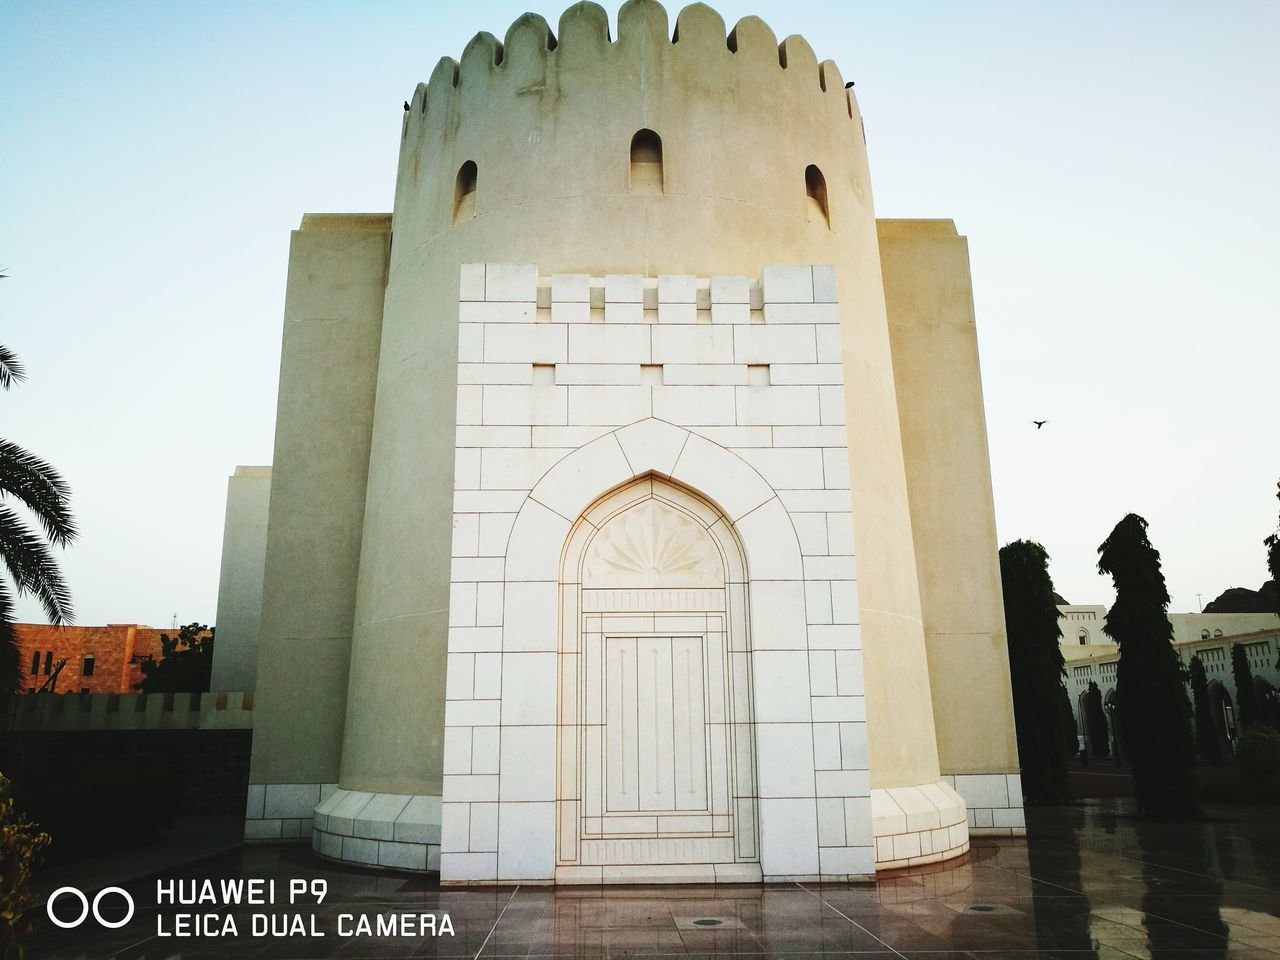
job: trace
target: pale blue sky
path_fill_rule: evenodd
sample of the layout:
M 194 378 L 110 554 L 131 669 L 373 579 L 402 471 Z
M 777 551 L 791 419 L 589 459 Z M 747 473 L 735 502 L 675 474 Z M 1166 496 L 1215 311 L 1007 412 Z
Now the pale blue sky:
M 1059 590 L 1074 602 L 1111 602 L 1110 584 L 1095 573 L 1095 548 L 1125 511 L 1147 516 L 1179 612 L 1235 584 L 1255 587 L 1266 578 L 1261 540 L 1276 524 L 1280 452 L 1275 383 L 1280 354 L 1280 5 L 1272 3 L 816 3 L 718 3 L 727 23 L 758 13 L 781 36 L 798 31 L 854 81 L 865 119 L 879 216 L 953 218 L 970 240 L 1001 542 L 1024 536 L 1046 544 Z M 0 284 L 0 338 L 28 363 L 30 382 L 0 397 L 0 432 L 56 463 L 73 486 L 82 539 L 62 557 L 81 623 L 213 620 L 227 476 L 237 464 L 270 462 L 288 237 L 304 211 L 389 211 L 403 102 L 443 54 L 457 56 L 477 29 L 501 35 L 528 3 L 75 3 L 0 2 L 0 262 L 13 276 Z M 40 620 L 36 605 L 20 603 L 21 618 Z M 554 26 L 563 7 L 536 7 Z

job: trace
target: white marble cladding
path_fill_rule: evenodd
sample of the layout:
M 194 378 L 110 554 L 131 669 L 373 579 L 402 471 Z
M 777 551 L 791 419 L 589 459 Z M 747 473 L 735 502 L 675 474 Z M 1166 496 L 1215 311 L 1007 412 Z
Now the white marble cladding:
M 308 842 L 312 840 L 313 816 L 316 807 L 336 790 L 337 784 L 304 783 L 300 784 L 252 784 L 248 785 L 244 838 L 249 843 L 274 842 Z
M 876 866 L 878 870 L 898 869 L 939 862 L 963 855 L 970 848 L 965 799 L 943 780 L 936 783 L 873 789 L 871 799 L 876 848 Z
M 441 799 L 437 797 L 416 795 L 386 794 L 333 789 L 314 810 L 314 829 L 311 836 L 313 852 L 328 859 L 414 872 L 436 871 L 440 866 Z
M 835 272 L 824 266 L 768 267 L 759 281 L 744 277 L 538 275 L 531 265 L 470 264 L 461 275 L 455 486 L 440 870 L 443 882 L 627 882 L 868 877 L 875 866 Z M 564 755 L 589 737 L 591 704 L 576 704 L 590 636 L 584 623 L 594 610 L 638 607 L 642 622 L 599 621 L 624 640 L 600 648 L 626 658 L 704 656 L 705 673 L 676 692 L 703 691 L 708 750 L 696 760 L 722 756 L 733 783 L 725 788 L 709 773 L 711 788 L 658 816 L 608 785 L 600 817 L 587 817 L 583 788 L 609 760 Z M 597 528 L 585 515 L 601 498 L 639 479 L 642 496 L 688 497 L 688 515 L 722 540 L 724 583 L 655 601 L 661 591 L 596 592 L 562 565 L 578 536 L 591 537 Z M 702 619 L 679 626 L 654 613 L 667 602 Z M 643 677 L 619 679 L 618 695 L 659 689 Z M 659 768 L 637 758 L 656 786 L 641 795 L 661 796 Z M 733 714 L 713 699 L 722 669 Z M 721 719 L 732 733 L 722 749 L 714 731 Z M 740 544 L 742 573 L 735 573 L 729 542 Z M 687 834 L 675 825 L 687 811 Z
M 980 836 L 1024 836 L 1026 830 L 1020 774 L 1014 773 L 945 775 L 942 779 L 964 799 L 968 808 L 968 824 L 970 834 Z

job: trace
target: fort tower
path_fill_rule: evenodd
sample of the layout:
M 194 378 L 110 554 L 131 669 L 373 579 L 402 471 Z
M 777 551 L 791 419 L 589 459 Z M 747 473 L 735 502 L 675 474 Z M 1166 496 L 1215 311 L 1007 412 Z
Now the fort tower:
M 656 0 L 629 0 L 618 13 L 616 38 L 601 6 L 576 3 L 556 28 L 527 13 L 499 39 L 482 32 L 416 89 L 403 116 L 393 214 L 306 216 L 292 239 L 263 597 L 248 837 L 310 839 L 321 856 L 400 869 L 439 869 L 445 882 L 721 880 L 851 876 L 963 854 L 973 830 L 1020 831 L 1022 824 L 966 242 L 948 221 L 876 222 L 859 107 L 834 64 L 749 16 L 731 29 L 702 3 L 682 9 L 673 24 Z

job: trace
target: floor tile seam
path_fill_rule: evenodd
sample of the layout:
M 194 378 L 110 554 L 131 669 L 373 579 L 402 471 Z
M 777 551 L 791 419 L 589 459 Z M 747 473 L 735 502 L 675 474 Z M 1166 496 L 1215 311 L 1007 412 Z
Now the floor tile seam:
M 479 948 L 474 955 L 473 960 L 477 960 L 483 952 L 506 911 L 520 890 L 520 885 L 517 884 L 511 895 L 493 923 L 481 944 Z
M 367 899 L 341 900 L 326 898 L 326 905 L 331 904 L 335 906 L 378 906 L 382 905 L 391 906 L 399 905 L 408 906 L 420 906 L 427 907 L 431 906 L 444 907 L 452 905 L 442 902 L 427 902 L 404 899 Z M 236 905 L 251 910 L 260 909 L 253 905 L 240 904 Z
M 850 917 L 821 896 L 806 887 L 797 881 L 796 886 L 814 898 L 868 936 L 885 947 L 891 952 L 904 960 L 908 959 L 895 948 Z
M 123 955 L 130 951 L 135 949 L 158 938 L 156 934 L 152 933 L 124 947 L 117 949 L 109 949 L 100 956 L 106 958 L 113 958 L 119 955 Z M 82 952 L 75 954 L 78 956 L 89 956 L 83 952 L 83 948 L 80 948 Z M 66 945 L 74 947 L 73 942 Z
M 1035 883 L 1042 883 L 1064 890 L 1073 890 L 1073 888 L 1047 880 L 1040 879 L 1013 869 L 986 864 L 989 868 L 999 870 Z M 1211 936 L 1219 936 L 1211 931 L 1204 930 L 1199 927 L 1159 914 L 1149 913 L 1143 910 L 1144 918 L 1152 918 L 1175 924 L 1177 926 Z M 1102 896 L 1098 904 L 1103 907 L 1114 906 L 1123 909 L 1134 909 L 1120 902 Z M 1149 933 L 1142 927 L 1136 927 L 1118 920 L 1107 920 L 1128 928 L 1141 931 L 1145 936 Z M 1077 894 L 1083 896 L 1091 903 L 1090 915 L 1097 912 L 1092 908 L 1096 900 L 1080 890 Z M 1147 861 L 1135 861 L 1146 865 Z M 1227 938 L 1217 937 L 1227 942 Z
M 749 957 L 772 958 L 801 957 L 812 958 L 819 955 L 819 951 L 810 950 L 785 952 L 765 950 L 752 952 L 733 951 L 725 952 L 683 950 L 678 952 L 644 951 L 642 956 L 646 958 L 668 957 L 679 958 L 718 956 L 729 957 Z M 493 960 L 515 960 L 515 958 L 547 958 L 553 960 L 567 956 L 580 956 L 579 954 L 549 953 L 536 953 L 501 954 L 495 953 L 486 955 Z M 889 946 L 884 949 L 871 951 L 844 950 L 822 954 L 831 957 L 860 956 L 880 956 L 895 953 Z M 627 955 L 632 955 L 635 951 L 629 951 Z M 435 955 L 441 957 L 453 955 Z

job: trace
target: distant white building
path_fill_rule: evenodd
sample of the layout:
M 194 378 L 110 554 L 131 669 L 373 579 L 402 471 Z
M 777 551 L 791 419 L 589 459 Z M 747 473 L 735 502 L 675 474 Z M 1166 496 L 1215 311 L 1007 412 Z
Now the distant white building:
M 1189 665 L 1192 657 L 1198 655 L 1203 663 L 1209 688 L 1210 705 L 1223 755 L 1230 757 L 1237 734 L 1236 717 L 1237 690 L 1231 667 L 1232 645 L 1244 644 L 1254 678 L 1254 687 L 1263 715 L 1280 721 L 1280 670 L 1276 670 L 1280 649 L 1280 616 L 1273 614 L 1243 613 L 1211 613 L 1207 614 L 1169 614 L 1176 650 L 1183 663 Z M 1090 682 L 1098 684 L 1110 725 L 1114 725 L 1115 690 L 1119 648 L 1103 631 L 1106 607 L 1098 605 L 1060 605 L 1061 644 L 1066 664 L 1068 690 L 1079 736 L 1088 738 L 1085 700 Z

